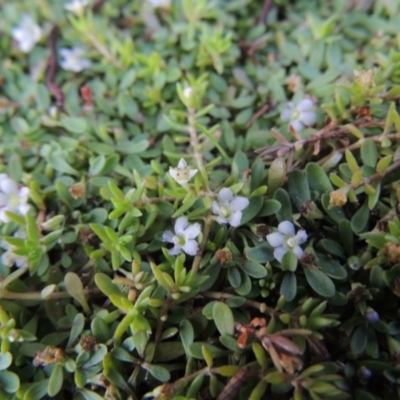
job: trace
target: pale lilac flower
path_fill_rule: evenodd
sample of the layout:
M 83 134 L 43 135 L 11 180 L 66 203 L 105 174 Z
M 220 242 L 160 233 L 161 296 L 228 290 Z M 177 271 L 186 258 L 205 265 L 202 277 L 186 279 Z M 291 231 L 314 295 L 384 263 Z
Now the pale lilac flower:
M 12 33 L 13 38 L 18 42 L 18 46 L 20 50 L 26 53 L 30 52 L 34 47 L 36 43 L 40 40 L 42 33 L 41 29 L 33 20 L 29 15 L 24 15 L 21 22 L 19 26 L 13 28 Z
M 0 245 L 6 251 L 2 254 L 0 258 L 0 262 L 5 265 L 10 266 L 16 265 L 19 268 L 28 266 L 28 262 L 26 257 L 18 255 L 14 253 L 15 247 L 3 240 Z M 19 231 L 15 232 L 13 236 L 17 238 L 26 239 L 26 231 Z
M 88 5 L 89 1 L 87 0 L 73 0 L 65 4 L 64 5 L 64 9 L 65 9 L 76 14 L 77 15 L 82 15 L 83 12 L 85 7 Z
M 284 121 L 289 121 L 289 125 L 296 131 L 299 132 L 306 126 L 312 126 L 316 121 L 316 114 L 314 111 L 314 104 L 312 100 L 307 98 L 304 98 L 296 105 L 289 103 L 287 109 L 282 110 L 280 118 Z
M 188 168 L 186 161 L 182 158 L 179 162 L 177 167 L 175 168 L 170 167 L 169 172 L 169 173 L 175 181 L 182 185 L 186 184 L 197 172 L 197 169 L 192 169 Z
M 7 176 L 6 174 L 2 173 L 0 176 L 0 221 L 5 222 L 9 222 L 9 218 L 7 216 L 5 212 L 8 211 L 23 215 L 27 213 L 30 207 L 27 203 L 29 196 L 29 189 L 26 187 L 18 187 L 18 184 Z
M 174 247 L 168 251 L 172 255 L 177 255 L 183 250 L 187 254 L 193 256 L 197 254 L 199 248 L 196 240 L 194 239 L 201 233 L 201 227 L 199 223 L 189 224 L 188 219 L 183 216 L 177 219 L 174 226 L 174 232 L 168 230 L 164 232 L 161 239 L 165 242 L 173 243 Z
M 229 223 L 231 226 L 235 227 L 239 226 L 242 216 L 242 211 L 249 206 L 249 201 L 247 198 L 240 196 L 234 196 L 232 190 L 228 188 L 222 188 L 218 194 L 218 201 L 213 201 L 212 206 L 212 212 L 217 215 L 218 215 L 215 220 L 221 224 Z
M 171 0 L 147 0 L 149 4 L 150 4 L 155 8 L 169 8 L 171 5 Z
M 303 230 L 299 230 L 295 235 L 295 228 L 293 223 L 289 221 L 282 221 L 278 226 L 278 232 L 274 232 L 267 235 L 266 238 L 268 242 L 274 248 L 274 256 L 276 260 L 281 261 L 285 253 L 289 251 L 293 252 L 298 259 L 303 255 L 303 251 L 300 246 L 307 241 L 307 233 Z
M 63 69 L 75 72 L 79 72 L 85 69 L 91 68 L 91 61 L 83 57 L 86 53 L 84 49 L 78 48 L 74 48 L 70 49 L 66 48 L 62 48 L 58 51 L 63 59 L 60 62 L 60 64 Z

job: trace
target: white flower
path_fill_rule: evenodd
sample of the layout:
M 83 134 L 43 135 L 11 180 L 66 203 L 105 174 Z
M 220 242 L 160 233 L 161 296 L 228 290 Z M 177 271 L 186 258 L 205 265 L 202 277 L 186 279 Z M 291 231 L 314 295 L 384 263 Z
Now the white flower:
M 228 188 L 222 188 L 218 194 L 218 201 L 213 201 L 212 206 L 212 212 L 217 215 L 216 221 L 222 224 L 228 223 L 232 226 L 235 227 L 239 226 L 242 216 L 242 211 L 249 206 L 249 201 L 247 198 L 240 196 L 234 196 L 232 190 Z
M 186 217 L 182 216 L 177 219 L 175 223 L 174 229 L 175 233 L 171 231 L 165 231 L 162 236 L 162 240 L 166 242 L 173 243 L 174 247 L 168 251 L 172 255 L 178 255 L 182 250 L 189 255 L 195 256 L 198 251 L 198 243 L 194 239 L 200 234 L 201 230 L 200 224 L 197 223 L 193 224 L 189 224 Z
M 28 266 L 28 262 L 26 257 L 18 255 L 14 253 L 15 248 L 11 245 L 5 241 L 1 241 L 0 246 L 6 250 L 0 257 L 0 262 L 3 264 L 11 267 L 15 264 L 19 268 Z M 26 231 L 16 231 L 13 236 L 17 238 L 26 239 Z
M 60 48 L 59 52 L 63 59 L 60 62 L 60 64 L 63 69 L 75 72 L 79 72 L 84 69 L 91 68 L 92 64 L 89 60 L 83 57 L 85 53 L 84 49 L 78 48 L 74 48 L 70 49 L 66 48 Z
M 0 176 L 0 221 L 5 222 L 9 222 L 9 219 L 5 213 L 6 211 L 10 211 L 19 214 L 24 215 L 29 211 L 29 206 L 27 203 L 29 196 L 29 189 L 26 187 L 18 187 L 17 183 L 10 179 L 6 174 L 2 173 Z
M 298 259 L 303 255 L 303 251 L 300 246 L 307 241 L 307 233 L 303 230 L 299 230 L 295 235 L 295 228 L 293 223 L 289 221 L 282 221 L 278 226 L 278 232 L 274 232 L 267 235 L 266 238 L 268 242 L 274 248 L 274 256 L 276 260 L 281 261 L 285 253 L 289 251 L 293 252 Z
M 64 9 L 65 9 L 74 13 L 77 15 L 82 15 L 84 9 L 87 5 L 89 1 L 87 0 L 72 0 L 64 5 Z
M 175 181 L 182 185 L 186 184 L 197 172 L 197 169 L 191 169 L 187 167 L 187 165 L 186 161 L 182 158 L 179 162 L 177 167 L 175 168 L 170 167 L 169 172 L 169 173 Z
M 171 0 L 146 0 L 155 8 L 169 8 L 171 5 Z
M 193 88 L 191 87 L 185 87 L 184 91 L 183 89 L 183 94 L 186 99 L 191 99 L 194 93 Z
M 314 107 L 314 103 L 309 98 L 304 98 L 296 106 L 292 103 L 288 103 L 289 108 L 282 110 L 280 118 L 284 121 L 289 121 L 289 125 L 296 131 L 299 132 L 306 126 L 310 126 L 316 123 L 316 113 L 313 111 Z
M 42 33 L 41 29 L 33 20 L 30 16 L 24 15 L 20 25 L 16 27 L 12 31 L 12 36 L 18 43 L 20 50 L 26 53 L 30 52 L 38 41 L 40 40 Z

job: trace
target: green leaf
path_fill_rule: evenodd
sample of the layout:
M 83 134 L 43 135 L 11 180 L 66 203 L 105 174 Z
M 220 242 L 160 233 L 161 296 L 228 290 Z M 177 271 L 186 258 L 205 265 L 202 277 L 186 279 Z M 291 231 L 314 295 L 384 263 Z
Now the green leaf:
M 261 209 L 263 205 L 263 198 L 258 196 L 250 198 L 249 206 L 243 211 L 242 219 L 241 217 L 240 225 L 242 225 L 254 219 L 257 215 Z
M 121 292 L 117 285 L 114 284 L 111 279 L 106 275 L 102 273 L 96 273 L 95 278 L 95 282 L 98 287 L 105 295 L 109 297 L 111 295 L 121 295 Z
M 311 199 L 311 195 L 308 182 L 305 174 L 299 171 L 294 171 L 289 174 L 288 181 L 288 190 L 290 197 L 292 201 L 295 205 L 299 211 L 305 202 Z
M 351 339 L 351 350 L 356 354 L 361 354 L 365 349 L 367 345 L 368 341 L 368 333 L 366 324 L 362 324 L 356 328 L 353 333 Z
M 80 391 L 79 389 L 79 393 L 84 399 L 85 400 L 104 400 L 104 397 L 99 395 L 96 393 L 90 390 L 86 389 L 81 389 Z
M 369 221 L 370 211 L 368 207 L 368 201 L 366 201 L 357 211 L 353 216 L 351 220 L 351 227 L 354 233 L 359 233 L 364 230 L 364 229 L 367 225 Z
M 213 307 L 212 312 L 213 318 L 216 326 L 221 335 L 229 334 L 233 336 L 235 326 L 233 314 L 231 310 L 225 303 L 221 302 L 216 302 Z
M 316 163 L 311 162 L 306 165 L 306 173 L 309 184 L 311 189 L 319 192 L 320 193 L 324 193 L 332 191 L 333 189 L 332 185 L 329 178 L 324 170 Z
M 282 207 L 280 202 L 276 200 L 272 199 L 265 199 L 262 207 L 258 214 L 259 217 L 266 216 L 268 216 L 276 214 L 281 208 Z
M 283 255 L 281 263 L 281 268 L 283 271 L 287 271 L 294 272 L 297 268 L 298 263 L 298 259 L 296 255 L 291 251 L 288 251 Z
M 278 189 L 274 194 L 274 200 L 278 200 L 281 205 L 281 206 L 280 210 L 276 213 L 277 218 L 279 222 L 288 221 L 292 221 L 293 215 L 290 199 L 289 194 L 283 189 Z
M 334 296 L 335 292 L 335 286 L 331 279 L 324 273 L 318 269 L 305 267 L 304 271 L 307 281 L 313 290 L 323 297 L 327 297 L 328 298 Z
M 373 140 L 368 138 L 369 139 L 364 139 L 360 149 L 361 153 L 361 158 L 364 164 L 373 168 L 375 168 L 376 165 L 378 160 L 378 154 L 377 147 L 374 141 Z
M 55 153 L 51 153 L 47 158 L 48 161 L 51 166 L 58 171 L 68 174 L 73 175 L 79 176 L 80 172 L 75 169 L 68 164 L 59 154 Z
M 286 272 L 282 281 L 280 289 L 280 294 L 285 297 L 286 301 L 292 301 L 295 297 L 297 293 L 297 280 L 296 275 L 292 272 Z
M 16 393 L 20 386 L 20 380 L 19 376 L 15 373 L 10 371 L 0 371 L 0 388 L 4 390 L 5 392 L 10 393 Z
M 62 387 L 63 381 L 63 366 L 59 364 L 54 366 L 54 368 L 49 379 L 47 392 L 50 397 L 53 397 L 59 393 Z
M 49 379 L 45 379 L 30 385 L 29 390 L 28 388 L 24 395 L 23 400 L 35 400 L 42 399 L 47 395 L 47 391 Z
M 11 365 L 12 361 L 12 356 L 10 352 L 6 352 L 4 353 L 0 353 L 0 371 L 3 370 L 5 370 Z
M 254 278 L 255 278 L 259 279 L 264 277 L 267 275 L 267 271 L 265 267 L 258 263 L 250 260 L 245 260 L 245 261 L 238 264 L 238 265 L 245 273 Z
M 88 126 L 87 121 L 83 118 L 79 117 L 75 117 L 63 116 L 60 121 L 63 127 L 68 131 L 74 133 L 80 134 L 84 133 L 88 131 Z
M 181 321 L 179 326 L 180 328 L 180 336 L 187 355 L 189 354 L 189 346 L 193 343 L 194 339 L 194 330 L 192 325 L 190 321 L 188 320 L 185 320 Z
M 86 313 L 90 315 L 91 311 L 86 298 L 84 291 L 82 282 L 77 274 L 73 272 L 69 272 L 65 275 L 64 282 L 67 291 L 70 295 L 72 297 L 81 305 Z
M 141 364 L 145 370 L 146 369 L 153 377 L 162 382 L 168 382 L 171 378 L 169 371 L 165 368 L 161 366 L 157 365 L 153 365 L 145 363 Z

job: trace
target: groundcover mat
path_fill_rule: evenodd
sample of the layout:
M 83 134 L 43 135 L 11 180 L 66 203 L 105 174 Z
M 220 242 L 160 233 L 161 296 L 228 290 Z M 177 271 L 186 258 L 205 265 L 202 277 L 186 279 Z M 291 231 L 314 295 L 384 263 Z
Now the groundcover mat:
M 198 399 L 203 400 L 399 399 L 400 395 L 400 114 L 400 1 L 394 0 L 37 0 L 0 1 L 0 400 Z

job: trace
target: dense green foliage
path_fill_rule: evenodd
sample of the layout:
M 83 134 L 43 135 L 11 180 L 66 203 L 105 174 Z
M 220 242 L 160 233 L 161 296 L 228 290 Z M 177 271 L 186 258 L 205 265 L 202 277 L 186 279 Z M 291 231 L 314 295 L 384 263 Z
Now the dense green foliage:
M 398 399 L 400 395 L 400 146 L 400 117 L 396 107 L 400 93 L 400 35 L 398 31 L 399 2 L 395 0 L 273 0 L 175 0 L 162 2 L 134 0 L 94 1 L 71 10 L 58 0 L 3 2 L 0 20 L 0 229 L 2 251 L 0 269 L 0 398 L 6 400 L 72 399 L 79 400 L 156 398 L 161 399 Z M 30 32 L 21 39 L 23 29 L 31 23 Z

